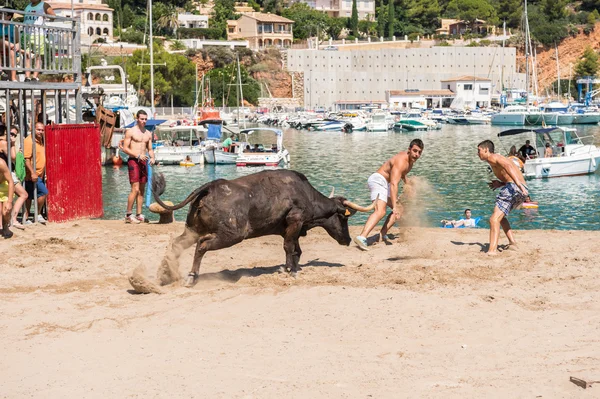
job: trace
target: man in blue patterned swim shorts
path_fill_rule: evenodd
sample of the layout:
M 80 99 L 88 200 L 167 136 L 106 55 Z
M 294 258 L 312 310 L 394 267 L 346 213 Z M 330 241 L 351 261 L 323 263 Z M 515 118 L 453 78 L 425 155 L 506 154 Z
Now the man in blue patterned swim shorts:
M 478 145 L 478 155 L 479 159 L 488 163 L 498 180 L 493 180 L 487 185 L 493 190 L 501 188 L 496 198 L 496 202 L 493 213 L 489 220 L 490 224 L 490 243 L 487 255 L 496 255 L 501 225 L 509 241 L 509 247 L 516 247 L 516 243 L 507 217 L 510 211 L 516 208 L 524 202 L 528 192 L 523 175 L 517 166 L 507 158 L 501 155 L 494 153 L 494 143 L 489 140 L 485 140 Z

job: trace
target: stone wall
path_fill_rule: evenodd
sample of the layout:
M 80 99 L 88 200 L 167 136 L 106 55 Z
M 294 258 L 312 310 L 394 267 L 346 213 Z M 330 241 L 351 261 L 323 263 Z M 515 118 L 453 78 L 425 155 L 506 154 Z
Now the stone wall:
M 294 109 L 298 107 L 302 107 L 302 103 L 296 98 L 276 98 L 258 98 L 259 107 L 264 107 L 270 109 L 277 107 L 281 107 L 285 109 Z
M 339 101 L 385 101 L 385 90 L 404 90 L 408 89 L 435 90 L 444 89 L 440 80 L 472 75 L 492 79 L 492 95 L 497 95 L 502 85 L 499 78 L 503 72 L 505 87 L 525 88 L 525 75 L 516 72 L 516 50 L 512 48 L 490 47 L 433 47 L 427 48 L 363 50 L 341 51 L 288 50 L 287 68 L 291 72 L 303 72 L 304 106 L 309 108 L 322 107 L 329 108 Z M 298 81 L 294 78 L 294 86 L 298 86 Z

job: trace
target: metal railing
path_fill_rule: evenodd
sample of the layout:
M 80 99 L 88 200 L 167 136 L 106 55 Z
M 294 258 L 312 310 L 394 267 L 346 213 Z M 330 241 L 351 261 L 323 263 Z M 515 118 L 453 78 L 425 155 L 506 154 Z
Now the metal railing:
M 81 64 L 79 42 L 79 24 L 76 19 L 53 16 L 47 16 L 9 9 L 1 9 L 0 14 L 7 15 L 11 13 L 37 18 L 36 24 L 20 22 L 15 22 L 7 18 L 0 20 L 0 28 L 2 32 L 0 43 L 2 70 L 12 73 L 76 74 L 80 73 Z

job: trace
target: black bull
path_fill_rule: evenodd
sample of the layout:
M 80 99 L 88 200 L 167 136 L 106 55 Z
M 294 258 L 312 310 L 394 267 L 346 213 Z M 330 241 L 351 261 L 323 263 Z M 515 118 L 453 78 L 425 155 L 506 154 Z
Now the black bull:
M 348 229 L 348 218 L 358 211 L 367 212 L 374 208 L 374 204 L 368 207 L 361 207 L 339 196 L 328 198 L 315 189 L 303 174 L 287 170 L 272 170 L 257 173 L 231 180 L 219 179 L 206 184 L 192 192 L 182 203 L 172 206 L 166 205 L 160 198 L 166 186 L 164 177 L 161 173 L 155 176 L 152 187 L 155 200 L 164 208 L 170 210 L 177 210 L 191 203 L 187 216 L 185 232 L 174 240 L 171 250 L 163 262 L 171 262 L 170 270 L 178 269 L 178 258 L 183 251 L 196 243 L 196 249 L 192 269 L 189 274 L 187 284 L 193 284 L 198 276 L 201 262 L 206 252 L 230 247 L 246 239 L 270 235 L 281 235 L 284 239 L 284 249 L 286 253 L 285 269 L 296 276 L 300 257 L 302 253 L 299 243 L 299 236 L 305 236 L 308 230 L 320 226 L 341 245 L 350 245 L 351 239 Z M 178 280 L 178 274 L 172 277 Z

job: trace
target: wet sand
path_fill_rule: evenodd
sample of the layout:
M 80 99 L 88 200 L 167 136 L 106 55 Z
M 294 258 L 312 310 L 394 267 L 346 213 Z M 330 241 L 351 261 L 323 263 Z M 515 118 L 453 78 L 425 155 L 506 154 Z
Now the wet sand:
M 0 397 L 15 398 L 85 397 L 254 398 L 393 398 L 404 397 L 593 398 L 600 386 L 585 390 L 569 382 L 570 376 L 600 380 L 600 281 L 596 278 L 600 251 L 599 232 L 567 231 L 517 231 L 520 251 L 505 251 L 492 258 L 483 255 L 489 231 L 413 228 L 396 235 L 390 246 L 380 242 L 367 252 L 339 246 L 319 228 L 301 240 L 303 268 L 297 279 L 275 272 L 284 261 L 281 237 L 258 238 L 205 256 L 198 285 L 191 289 L 176 286 L 164 287 L 165 294 L 136 295 L 127 281 L 133 269 L 143 263 L 153 276 L 171 239 L 182 232 L 184 225 L 126 225 L 119 221 L 80 221 L 72 223 L 34 226 L 0 243 L 0 333 L 4 350 L 0 360 Z M 182 255 L 180 272 L 186 274 L 192 266 L 192 248 Z

